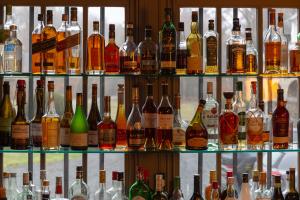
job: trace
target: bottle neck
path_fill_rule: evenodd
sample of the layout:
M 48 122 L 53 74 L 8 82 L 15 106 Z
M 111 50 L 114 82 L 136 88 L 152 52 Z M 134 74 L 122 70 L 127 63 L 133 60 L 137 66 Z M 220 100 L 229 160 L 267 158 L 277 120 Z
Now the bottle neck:
M 295 174 L 291 174 L 290 172 L 289 178 L 289 182 L 288 180 L 289 184 L 289 190 L 291 191 L 295 191 L 296 190 L 295 187 Z
M 194 194 L 200 194 L 200 185 L 199 181 L 195 181 L 194 179 Z
M 241 101 L 243 100 L 243 92 L 241 91 L 236 91 L 236 101 L 240 102 Z
M 10 37 L 13 38 L 17 38 L 17 31 L 15 30 L 11 31 L 10 32 Z
M 284 28 L 282 27 L 277 27 L 277 31 L 280 35 L 284 35 Z
M 127 44 L 129 42 L 133 42 L 134 40 L 134 39 L 132 35 L 128 35 L 127 34 L 126 39 Z
M 26 99 L 25 95 L 25 91 L 23 90 L 19 90 L 17 93 L 17 107 L 18 105 L 17 115 L 18 117 L 25 118 L 25 99 Z
M 54 99 L 54 93 L 53 91 L 49 91 L 48 98 L 48 109 L 47 113 L 50 114 L 56 114 L 55 104 Z
M 185 36 L 184 31 L 179 31 L 179 41 L 181 42 L 185 42 L 186 40 Z
M 78 21 L 76 20 L 71 20 L 71 21 L 70 25 L 73 26 L 78 26 Z
M 68 113 L 72 113 L 73 115 L 72 101 L 72 99 L 68 99 L 67 97 L 65 105 L 65 111 L 63 112 Z
M 97 97 L 98 96 L 94 95 L 93 94 L 92 99 L 91 109 L 95 109 L 96 107 L 98 110 L 97 98 Z
M 191 25 L 191 33 L 196 34 L 198 34 L 198 22 L 192 22 Z
M 246 40 L 246 45 L 249 46 L 253 46 L 253 43 L 252 39 L 250 40 Z
M 9 180 L 9 187 L 12 188 L 16 188 L 17 186 L 17 182 L 16 177 L 10 177 Z
M 39 118 L 43 116 L 44 112 L 44 97 L 43 88 L 38 88 L 36 91 L 36 100 L 37 106 L 36 117 L 40 117 Z
M 249 102 L 249 107 L 252 109 L 256 108 L 257 106 L 256 94 L 252 93 L 251 95 L 250 104 Z
M 178 121 L 182 121 L 181 112 L 180 108 L 175 108 L 174 111 L 174 118 L 178 120 Z

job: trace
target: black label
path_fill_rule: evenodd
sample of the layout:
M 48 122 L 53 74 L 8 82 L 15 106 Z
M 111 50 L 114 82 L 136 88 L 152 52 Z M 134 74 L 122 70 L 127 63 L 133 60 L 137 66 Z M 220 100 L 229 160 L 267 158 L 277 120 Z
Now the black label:
M 218 56 L 217 50 L 218 52 L 217 45 L 217 38 L 212 36 L 211 36 L 207 38 L 206 41 L 207 42 L 206 47 L 207 64 L 207 66 L 217 66 L 217 54 Z

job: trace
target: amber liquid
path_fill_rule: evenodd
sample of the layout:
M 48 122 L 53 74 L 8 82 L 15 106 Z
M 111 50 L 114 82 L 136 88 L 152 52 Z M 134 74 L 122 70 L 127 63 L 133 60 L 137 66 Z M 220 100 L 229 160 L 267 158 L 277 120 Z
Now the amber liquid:
M 265 45 L 265 63 L 266 73 L 278 73 L 280 68 L 281 50 L 281 43 L 279 42 L 266 42 Z
M 52 74 L 55 73 L 55 68 L 57 56 L 57 53 L 56 48 L 54 48 L 43 52 L 42 56 L 43 62 L 43 73 L 48 73 Z M 48 40 L 52 38 L 56 38 L 56 33 L 57 35 L 55 28 L 51 26 L 47 26 L 43 28 L 42 35 L 43 41 Z
M 42 137 L 42 145 L 43 149 L 48 150 L 52 150 L 59 149 L 60 142 L 59 139 L 59 132 L 60 122 L 59 117 L 53 117 L 43 116 L 42 119 L 42 128 L 43 132 Z M 51 126 L 51 129 L 48 127 Z
M 99 73 L 103 71 L 104 67 L 104 39 L 102 36 L 95 34 L 93 35 L 91 35 L 88 39 L 88 62 L 86 72 L 89 73 Z
M 249 54 L 251 55 L 246 55 L 246 73 L 253 74 L 257 73 L 257 66 L 256 59 L 257 59 L 255 55 Z
M 42 71 L 42 54 L 41 52 L 37 52 L 39 53 L 32 54 L 32 73 L 35 74 L 40 74 Z M 32 34 L 32 42 L 33 44 L 41 41 L 42 39 L 42 38 L 41 34 Z
M 290 69 L 292 73 L 300 73 L 300 50 L 290 50 Z
M 68 58 L 67 54 L 68 54 L 67 50 L 61 50 L 63 51 L 59 51 L 57 52 L 56 69 L 56 73 L 61 74 L 66 74 L 67 64 L 67 56 Z M 66 33 L 64 32 L 58 32 L 57 35 L 57 42 L 64 40 L 66 37 Z
M 119 47 L 114 43 L 109 43 L 105 48 L 105 72 L 108 73 L 119 73 L 120 69 L 119 64 Z
M 101 140 L 100 137 L 100 129 L 104 130 L 102 131 L 104 132 L 110 129 L 114 129 L 112 130 L 116 131 L 116 124 L 111 120 L 106 120 L 104 121 L 105 120 L 101 121 L 98 125 L 99 141 L 99 148 L 102 150 L 112 150 L 116 147 L 116 143 L 115 140 L 113 144 L 111 143 L 106 143 L 102 141 L 99 140 Z
M 125 113 L 125 109 L 124 104 L 120 105 L 119 105 L 118 109 L 118 113 L 116 119 L 117 132 L 116 139 L 116 147 L 119 148 L 125 148 L 127 145 L 126 128 L 126 124 L 127 122 Z
M 11 140 L 11 149 L 23 150 L 28 149 L 29 149 L 30 145 L 30 141 L 28 136 L 28 138 L 24 138 L 20 139 L 21 138 L 16 138 L 12 137 Z M 20 125 L 28 127 L 29 130 L 29 122 L 25 121 L 19 121 L 17 118 L 13 123 L 12 121 L 12 125 Z
M 245 72 L 246 60 L 246 45 L 240 44 L 229 44 L 231 45 L 227 45 L 227 51 L 228 53 L 227 58 L 228 60 L 227 73 L 243 73 Z
M 172 138 L 173 132 L 172 128 L 168 129 L 161 129 L 158 124 L 157 132 L 156 143 L 158 146 L 158 148 L 163 150 L 168 149 L 172 149 L 173 145 L 172 142 Z M 158 114 L 173 114 L 173 111 L 171 107 L 159 107 L 158 110 Z
M 129 55 L 127 56 L 120 56 L 120 72 L 123 73 L 139 73 L 140 71 L 140 70 L 137 60 L 137 56 L 135 55 L 129 56 Z M 133 52 L 129 52 L 133 54 L 135 53 Z
M 229 148 L 238 144 L 238 129 L 239 119 L 237 115 L 236 115 L 232 112 L 226 112 L 222 114 L 219 119 L 220 129 L 220 143 L 221 147 L 226 148 L 228 147 Z

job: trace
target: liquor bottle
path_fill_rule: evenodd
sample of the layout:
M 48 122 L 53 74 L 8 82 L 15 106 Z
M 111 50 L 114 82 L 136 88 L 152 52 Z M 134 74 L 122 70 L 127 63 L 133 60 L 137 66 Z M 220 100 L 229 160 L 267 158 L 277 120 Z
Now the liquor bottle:
M 239 118 L 238 133 L 238 149 L 246 149 L 247 142 L 246 131 L 246 105 L 243 99 L 243 82 L 239 81 L 237 82 L 236 83 L 236 91 L 235 100 L 233 104 L 232 103 L 233 109 L 233 111 L 237 114 Z
M 147 83 L 147 95 L 145 103 L 142 108 L 142 127 L 144 128 L 145 134 L 145 140 L 144 149 L 147 151 L 155 150 L 157 146 L 156 145 L 155 136 L 156 138 L 157 126 L 157 109 L 153 96 L 153 87 L 152 83 Z
M 268 10 L 269 18 L 269 27 L 264 37 L 264 43 L 265 59 L 264 57 L 265 63 L 265 73 L 279 73 L 280 71 L 281 57 L 281 38 L 279 34 L 276 30 L 275 25 L 276 21 L 275 20 L 275 9 L 270 9 Z
M 112 171 L 112 187 L 110 187 L 107 191 L 107 193 L 110 200 L 116 193 L 118 188 L 118 172 L 116 171 Z
M 283 89 L 278 89 L 277 92 L 277 106 L 272 115 L 272 125 L 273 131 L 272 129 L 273 137 L 273 148 L 276 149 L 287 149 L 289 145 L 289 136 L 288 138 L 289 130 L 289 113 L 285 106 L 285 104 L 283 94 L 284 93 Z
M 220 199 L 219 190 L 218 182 L 214 181 L 216 182 L 213 182 L 212 187 L 211 198 L 209 199 L 214 200 L 219 200 Z
M 11 148 L 14 149 L 28 149 L 30 144 L 29 139 L 30 127 L 30 123 L 27 121 L 25 113 L 26 92 L 25 91 L 26 86 L 25 85 L 25 80 L 18 80 L 17 83 L 17 105 L 18 109 L 17 110 L 17 114 L 14 120 L 12 121 L 11 126 Z
M 36 113 L 35 117 L 31 120 L 30 128 L 31 132 L 31 137 L 33 146 L 37 147 L 41 147 L 42 145 L 42 118 L 44 114 L 44 82 L 41 80 L 37 80 L 36 83 L 36 91 L 35 89 L 36 95 Z
M 50 184 L 48 180 L 44 180 L 43 182 L 42 191 L 42 200 L 50 200 L 50 190 L 49 186 Z
M 42 191 L 43 181 L 46 180 L 46 170 L 40 170 L 40 183 L 39 187 L 36 188 L 36 191 L 34 191 L 34 195 L 36 199 L 37 200 L 42 200 Z
M 259 107 L 257 106 L 256 93 L 256 82 L 252 80 L 251 85 L 251 97 L 248 110 L 247 109 L 246 116 L 246 125 L 247 145 L 248 149 L 262 149 L 263 147 L 264 142 L 262 137 L 263 135 L 264 126 L 263 121 L 263 113 Z
M 55 73 L 57 54 L 56 45 L 56 41 L 57 33 L 55 28 L 53 25 L 53 14 L 52 10 L 47 10 L 47 21 L 46 25 L 42 30 L 42 37 L 43 45 L 45 45 L 45 49 L 43 49 L 42 56 L 42 73 L 50 74 L 54 74 Z
M 187 51 L 186 38 L 184 32 L 184 22 L 179 22 L 178 25 L 178 30 L 177 37 L 178 35 L 177 48 L 177 56 L 176 73 L 179 74 L 186 74 L 187 64 Z
M 104 51 L 105 57 L 105 73 L 119 73 L 120 69 L 119 64 L 119 47 L 116 45 L 115 40 L 115 25 L 113 24 L 109 24 L 109 41 Z
M 191 198 L 189 199 L 192 200 L 203 200 L 203 197 L 201 196 L 200 189 L 200 176 L 199 174 L 195 174 L 194 177 L 194 191 Z
M 224 92 L 223 94 L 226 100 L 225 107 L 225 109 L 219 118 L 219 139 L 220 147 L 223 149 L 236 149 L 238 142 L 238 133 L 239 119 L 238 115 L 233 112 L 232 107 L 232 100 L 234 93 L 232 92 Z
M 174 179 L 174 183 L 172 195 L 170 199 L 171 200 L 184 200 L 184 197 L 181 189 L 180 178 L 181 177 L 177 176 Z
M 128 200 L 128 199 L 125 193 L 124 175 L 124 173 L 122 172 L 118 172 L 118 176 L 119 188 L 118 188 L 116 193 L 112 198 L 112 200 Z
M 277 175 L 275 176 L 274 189 L 272 197 L 272 200 L 284 200 L 284 198 L 282 194 L 281 185 L 281 176 L 279 175 Z
M 133 87 L 132 90 L 132 109 L 129 115 L 127 122 L 126 131 L 128 147 L 129 149 L 133 149 L 137 150 L 143 148 L 145 143 L 145 136 L 144 127 L 142 127 L 142 118 L 141 113 L 139 107 L 139 88 L 137 87 Z
M 267 200 L 271 200 L 271 191 L 267 189 L 267 184 L 266 184 L 267 182 L 266 181 L 267 177 L 266 172 L 260 172 L 259 181 L 259 187 L 254 193 L 254 199 L 257 200 L 263 199 Z
M 11 134 L 11 124 L 15 117 L 15 111 L 12 105 L 10 97 L 10 86 L 8 81 L 4 81 L 3 86 L 3 96 L 0 107 L 0 146 L 2 147 L 6 146 L 10 146 Z
M 257 66 L 258 60 L 257 62 L 258 57 L 258 53 L 253 43 L 252 38 L 252 30 L 251 28 L 247 28 L 245 29 L 246 35 L 246 70 L 245 70 L 247 74 L 256 74 L 257 72 Z
M 63 196 L 62 179 L 62 177 L 56 177 L 55 193 L 55 198 L 53 199 L 58 200 L 62 200 L 64 199 Z
M 117 125 L 116 134 L 116 148 L 125 150 L 124 149 L 127 147 L 127 141 L 126 130 L 127 122 L 125 110 L 125 105 L 124 92 L 125 94 L 124 84 L 118 84 L 118 105 L 116 119 L 116 127 Z
M 7 199 L 11 200 L 10 199 L 11 199 L 14 200 L 12 199 L 17 199 L 17 197 L 20 192 L 18 189 L 16 174 L 17 173 L 10 173 L 9 178 L 9 186 L 7 192 Z
M 222 192 L 221 196 L 221 200 L 236 200 L 238 199 L 237 194 L 237 192 L 234 187 L 234 177 L 228 177 L 227 180 L 227 188 Z
M 66 43 L 68 35 L 70 35 L 69 30 L 69 22 L 68 24 L 69 19 L 67 18 L 69 18 L 67 14 L 62 14 L 62 23 L 60 27 L 57 30 L 57 54 L 56 64 L 55 73 L 60 74 L 66 74 L 69 60 L 68 55 L 69 53 L 67 48 L 65 47 L 67 46 Z
M 75 182 L 73 182 L 68 191 L 68 198 L 73 200 L 75 199 L 88 200 L 89 198 L 89 189 L 88 185 L 84 182 L 83 177 L 83 170 L 82 166 L 77 166 L 76 169 L 76 178 Z
M 17 199 L 20 200 L 27 200 L 34 199 L 34 195 L 30 189 L 29 184 L 29 173 L 23 173 L 23 184 L 22 191 L 17 195 Z
M 75 113 L 72 119 L 70 127 L 70 145 L 72 150 L 86 150 L 88 147 L 88 137 L 89 125 L 86 119 L 83 108 L 83 100 L 82 93 L 77 93 L 76 102 L 76 108 Z
M 207 130 L 208 134 L 208 141 L 210 146 L 214 146 L 218 144 L 218 136 L 219 138 L 218 131 L 218 126 L 219 120 L 218 122 L 219 114 L 219 105 L 218 103 L 213 96 L 213 82 L 207 82 L 207 92 L 206 103 L 203 110 L 203 122 Z
M 102 120 L 97 126 L 98 130 L 99 148 L 103 150 L 111 150 L 115 148 L 116 146 L 116 130 L 117 128 L 115 123 L 111 118 L 111 108 L 110 104 L 111 100 L 110 96 L 104 96 L 104 115 Z
M 218 33 L 214 30 L 214 20 L 209 20 L 208 29 L 208 30 L 204 35 L 203 37 L 204 49 L 205 74 L 218 74 L 219 72 L 218 52 L 219 41 L 219 37 Z
M 239 196 L 239 200 L 252 200 L 252 195 L 250 189 L 250 187 L 248 181 L 248 175 L 247 173 L 243 173 L 243 181 L 241 187 L 241 191 Z
M 252 170 L 252 179 L 249 180 L 249 184 L 251 188 L 250 190 L 252 195 L 254 195 L 256 190 L 259 189 L 259 171 L 257 170 Z
M 246 43 L 245 39 L 241 36 L 239 18 L 234 18 L 233 21 L 232 35 L 231 36 L 226 42 L 227 49 L 226 53 L 227 63 L 227 73 L 231 74 L 232 73 L 243 73 L 245 72 L 246 60 Z
M 300 56 L 300 35 L 299 33 L 297 37 L 297 41 L 295 45 L 295 46 L 290 49 L 289 54 L 290 72 L 292 73 L 299 74 L 300 72 L 300 58 L 299 60 Z
M 65 104 L 65 108 L 63 116 L 60 123 L 60 145 L 63 147 L 69 147 L 70 143 L 70 131 L 71 121 L 74 115 L 72 103 L 72 86 L 68 85 L 69 86 L 66 86 Z
M 156 74 L 158 70 L 158 60 L 157 56 L 158 52 L 158 47 L 156 43 L 152 40 L 152 27 L 148 25 L 145 28 L 145 37 L 144 41 L 140 42 L 137 48 L 138 54 L 138 61 L 140 65 L 140 70 L 142 74 Z
M 5 7 L 6 14 L 5 21 L 4 26 L 3 24 L 4 34 L 4 40 L 5 40 L 9 37 L 10 33 L 10 26 L 14 24 L 14 22 L 12 14 L 12 5 L 8 4 Z
M 3 56 L 4 62 L 4 73 L 18 73 L 22 72 L 22 45 L 21 41 L 17 38 L 17 26 L 15 25 L 11 25 L 10 28 L 10 34 L 9 38 L 6 39 L 4 45 L 4 52 Z
M 121 45 L 119 53 L 120 53 L 120 72 L 123 73 L 131 73 L 135 74 L 140 73 L 140 68 L 138 63 L 137 60 L 136 45 L 133 38 L 133 32 L 134 32 L 132 23 L 128 23 L 126 27 L 127 28 L 126 33 L 126 42 Z
M 159 174 L 157 174 L 156 177 L 156 190 L 154 194 L 152 195 L 152 199 L 155 200 L 167 200 L 168 198 L 162 190 L 163 184 L 163 175 Z
M 270 138 L 271 120 L 269 116 L 270 115 L 267 115 L 264 111 L 264 101 L 259 101 L 259 107 L 261 110 L 263 114 L 263 131 L 262 138 L 264 145 L 264 147 L 269 145 L 270 143 Z
M 187 49 L 187 74 L 198 74 L 203 72 L 203 60 L 202 53 L 203 49 L 202 42 L 202 37 L 198 30 L 199 27 L 198 22 L 198 13 L 197 11 L 193 11 L 192 13 L 191 32 L 186 41 Z
M 207 200 L 211 200 L 213 186 L 213 182 L 216 182 L 217 180 L 217 175 L 215 170 L 210 170 L 209 177 L 209 183 L 205 188 L 205 199 Z
M 93 32 L 88 38 L 88 50 L 87 52 L 88 60 L 86 72 L 92 74 L 102 74 L 104 71 L 104 55 L 105 41 L 104 36 L 100 34 L 99 29 L 99 21 L 93 21 Z
M 278 13 L 277 24 L 277 31 L 280 36 L 281 42 L 281 46 L 280 63 L 280 73 L 285 74 L 289 73 L 288 72 L 288 40 L 284 32 L 284 25 L 283 18 L 284 14 L 282 13 Z
M 285 188 L 283 192 L 282 193 L 284 197 L 285 197 L 289 190 L 289 184 L 290 180 L 289 176 L 290 172 L 289 170 L 286 170 L 285 175 L 286 175 L 285 178 Z
M 32 33 L 32 66 L 31 70 L 33 74 L 41 74 L 42 70 L 42 49 L 36 47 L 41 46 L 42 38 L 42 31 L 44 27 L 44 15 L 42 14 L 38 14 L 38 23 L 36 27 L 34 29 Z
M 176 58 L 177 54 L 176 49 L 177 45 L 176 44 L 176 30 L 175 26 L 172 21 L 172 12 L 171 8 L 166 8 L 164 9 L 165 15 L 165 21 L 159 34 L 160 63 L 160 73 L 163 74 L 175 74 L 176 72 Z
M 79 74 L 80 72 L 81 66 L 80 68 L 81 48 L 81 28 L 78 23 L 77 18 L 77 8 L 75 7 L 71 7 L 71 22 L 68 30 L 70 39 L 71 45 L 69 49 L 68 58 L 68 65 L 69 63 L 68 70 L 69 74 Z
M 169 101 L 168 94 L 168 83 L 164 82 L 162 84 L 162 97 L 159 105 L 157 111 L 158 114 L 157 119 L 157 129 L 156 144 L 158 145 L 158 149 L 161 150 L 172 150 L 173 146 L 172 141 L 172 133 L 174 118 L 173 109 Z
M 175 149 L 183 149 L 185 146 L 186 140 L 185 133 L 187 129 L 188 125 L 181 117 L 181 109 L 180 111 L 181 105 L 179 104 L 181 104 L 180 100 L 181 96 L 178 94 L 176 94 L 174 98 L 174 118 L 172 134 L 172 141 Z
M 99 139 L 98 138 L 98 131 L 97 126 L 98 124 L 101 120 L 100 112 L 99 111 L 97 101 L 97 84 L 92 84 L 92 102 L 91 107 L 87 120 L 89 126 L 88 135 L 88 146 L 93 147 L 97 147 Z
M 197 110 L 186 131 L 186 149 L 197 150 L 206 150 L 208 147 L 208 133 L 204 124 L 202 120 L 203 111 L 206 101 L 201 99 L 198 106 Z
M 289 173 L 289 187 L 288 191 L 285 196 L 285 200 L 299 200 L 299 193 L 297 191 L 295 187 L 295 168 L 290 168 Z
M 137 179 L 135 183 L 130 187 L 129 192 L 129 200 L 140 199 L 150 200 L 151 198 L 151 193 L 149 187 L 145 184 L 144 179 L 144 171 L 140 166 L 137 171 Z
M 54 81 L 48 81 L 48 108 L 46 113 L 42 118 L 42 145 L 43 149 L 48 150 L 60 149 L 59 148 L 60 144 L 59 140 L 60 126 L 60 120 L 59 116 L 56 112 L 54 100 Z
M 106 191 L 106 171 L 104 170 L 100 170 L 99 173 L 99 189 L 95 192 L 94 197 L 95 200 L 108 200 L 109 198 L 109 196 L 107 192 Z

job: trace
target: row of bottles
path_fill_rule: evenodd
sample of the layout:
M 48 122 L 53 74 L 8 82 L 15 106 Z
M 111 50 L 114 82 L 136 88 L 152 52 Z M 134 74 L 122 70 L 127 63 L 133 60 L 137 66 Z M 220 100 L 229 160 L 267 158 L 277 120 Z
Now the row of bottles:
M 126 40 L 119 49 L 115 42 L 115 24 L 109 24 L 109 40 L 106 46 L 104 36 L 100 34 L 99 21 L 93 21 L 93 32 L 87 39 L 87 59 L 84 64 L 85 68 L 84 72 L 91 74 L 114 73 L 153 74 L 160 72 L 162 74 L 197 74 L 201 73 L 212 74 L 219 74 L 221 66 L 218 57 L 218 51 L 220 47 L 219 36 L 215 29 L 214 20 L 209 20 L 208 30 L 203 36 L 199 33 L 198 12 L 192 12 L 191 31 L 187 39 L 184 34 L 184 22 L 179 22 L 177 29 L 172 21 L 172 12 L 171 8 L 165 8 L 165 21 L 159 33 L 159 47 L 152 39 L 152 29 L 150 25 L 145 25 L 145 40 L 136 45 L 134 41 L 134 26 L 131 22 L 126 25 Z M 71 19 L 69 24 L 68 13 L 62 14 L 62 25 L 56 29 L 53 25 L 53 10 L 47 10 L 46 24 L 45 26 L 43 13 L 38 15 L 38 24 L 32 34 L 32 73 L 37 74 L 43 73 L 52 74 L 79 74 L 81 70 L 81 38 L 82 30 L 78 23 L 76 7 L 71 7 Z M 276 27 L 276 14 L 275 9 L 269 9 L 269 26 L 264 37 L 264 55 L 265 73 L 279 74 L 291 72 L 292 73 L 300 73 L 299 50 L 300 33 L 298 37 L 298 42 L 289 49 L 287 39 L 283 30 L 283 13 L 278 13 L 278 23 Z M 258 53 L 252 40 L 252 29 L 247 27 L 245 31 L 245 38 L 241 34 L 241 26 L 238 18 L 233 18 L 232 36 L 226 41 L 227 73 L 232 74 L 239 73 L 257 74 L 258 70 Z M 10 32 L 10 36 L 3 40 L 4 52 L 1 64 L 5 73 L 22 72 L 22 45 L 16 34 L 17 26 L 13 24 L 11 6 L 7 5 L 6 10 L 6 21 L 4 29 Z

